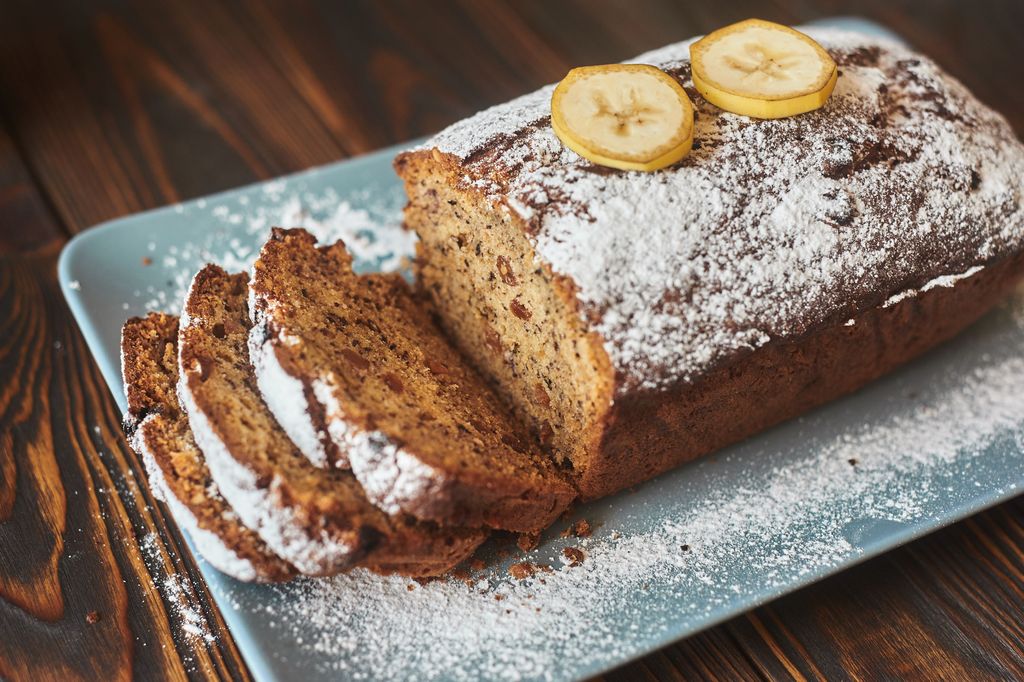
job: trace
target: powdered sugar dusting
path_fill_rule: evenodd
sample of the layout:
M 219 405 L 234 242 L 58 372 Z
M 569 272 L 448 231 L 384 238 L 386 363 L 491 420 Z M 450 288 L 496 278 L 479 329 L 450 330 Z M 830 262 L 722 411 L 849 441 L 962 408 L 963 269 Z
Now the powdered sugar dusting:
M 306 574 L 317 574 L 330 570 L 337 564 L 347 563 L 354 550 L 349 544 L 325 531 L 310 531 L 294 507 L 286 504 L 280 479 L 272 480 L 270 486 L 260 486 L 255 472 L 243 466 L 232 456 L 192 397 L 184 375 L 178 386 L 179 398 L 187 413 L 195 440 L 202 450 L 211 473 L 221 493 L 238 515 L 245 526 L 254 530 L 272 551 Z
M 648 484 L 634 494 L 592 504 L 578 513 L 602 525 L 591 538 L 559 539 L 557 527 L 527 559 L 552 568 L 518 581 L 501 564 L 477 574 L 467 584 L 453 579 L 421 585 L 360 572 L 325 580 L 304 580 L 273 588 L 277 597 L 250 606 L 264 612 L 273 633 L 296 644 L 285 656 L 304 661 L 317 675 L 352 678 L 559 679 L 589 673 L 707 620 L 708 615 L 743 607 L 752 598 L 793 588 L 794 582 L 817 577 L 871 549 L 876 538 L 895 526 L 910 528 L 966 503 L 972 479 L 978 487 L 1016 470 L 1003 494 L 1010 494 L 1019 483 L 1024 446 L 1024 403 L 1018 396 L 1024 377 L 1024 288 L 1013 301 L 954 346 L 840 404 Z M 561 561 L 562 546 L 582 548 L 586 559 L 574 568 Z
M 209 629 L 205 618 L 196 610 L 187 605 L 188 600 L 196 600 L 196 596 L 186 577 L 176 574 L 168 574 L 160 586 L 165 597 L 177 605 L 177 611 L 183 631 L 189 636 L 208 644 L 217 641 Z
M 204 644 L 214 643 L 217 639 L 212 633 L 205 617 L 199 610 L 199 600 L 189 580 L 184 576 L 176 574 L 167 574 L 161 582 L 157 585 L 163 595 L 172 606 L 175 620 L 187 637 Z M 147 562 L 158 564 L 163 560 L 161 554 L 162 542 L 157 534 L 150 533 L 143 537 L 140 546 L 143 555 Z M 194 663 L 189 659 L 188 663 Z
M 882 305 L 883 308 L 892 306 L 905 299 L 930 290 L 937 287 L 952 288 L 956 283 L 967 279 L 984 270 L 983 266 L 975 266 L 962 273 L 940 276 L 930 281 L 918 289 L 909 289 L 895 294 L 886 300 Z
M 272 344 L 266 337 L 268 333 L 265 322 L 260 321 L 258 308 L 253 300 L 253 290 L 250 286 L 249 293 L 250 300 L 249 308 L 256 320 L 249 334 L 249 357 L 263 399 L 279 424 L 294 444 L 311 463 L 320 468 L 324 468 L 330 465 L 327 451 L 321 439 L 321 435 L 315 427 L 309 413 L 310 408 L 302 382 L 291 375 L 282 367 Z M 342 469 L 347 467 L 347 451 L 342 451 L 339 464 Z
M 800 117 L 760 122 L 718 110 L 698 96 L 690 79 L 687 42 L 640 56 L 636 61 L 657 64 L 678 77 L 696 104 L 695 149 L 682 163 L 655 173 L 623 172 L 596 167 L 562 146 L 548 124 L 550 87 L 489 110 L 451 127 L 426 144 L 464 159 L 466 184 L 480 188 L 527 220 L 538 257 L 576 283 L 584 317 L 601 333 L 621 378 L 620 391 L 665 387 L 677 381 L 691 381 L 743 351 L 779 338 L 792 338 L 831 319 L 845 319 L 938 277 L 957 274 L 1019 250 L 1024 244 L 1024 210 L 1021 205 L 1024 151 L 1008 124 L 927 59 L 892 43 L 852 33 L 818 29 L 808 31 L 835 55 L 841 75 L 826 107 Z

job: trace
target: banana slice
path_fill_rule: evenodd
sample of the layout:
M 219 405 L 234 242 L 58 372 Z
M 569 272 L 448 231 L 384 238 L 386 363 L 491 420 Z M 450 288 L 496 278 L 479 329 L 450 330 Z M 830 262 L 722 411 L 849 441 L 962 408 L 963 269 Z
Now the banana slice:
M 756 19 L 750 19 L 717 30 L 692 45 L 690 51 L 694 86 L 708 101 L 726 111 L 761 119 L 784 118 L 813 110 L 822 106 L 831 94 L 837 81 L 837 68 L 835 62 L 821 46 L 806 35 L 786 26 Z
M 617 64 L 575 68 L 555 88 L 551 102 L 553 130 L 564 144 L 578 154 L 597 164 L 625 170 L 653 171 L 679 161 L 689 153 L 693 139 L 693 110 L 689 97 L 677 81 L 666 73 L 652 66 L 631 64 Z

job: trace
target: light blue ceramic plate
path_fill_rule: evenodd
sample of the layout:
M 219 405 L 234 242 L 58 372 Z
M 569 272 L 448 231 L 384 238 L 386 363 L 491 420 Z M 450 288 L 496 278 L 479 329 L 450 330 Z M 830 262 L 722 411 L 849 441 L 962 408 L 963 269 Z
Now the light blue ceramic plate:
M 201 568 L 254 675 L 260 680 L 362 678 L 575 679 L 611 668 L 1013 496 L 1024 482 L 1024 403 L 1016 393 L 1024 383 L 1024 296 L 1023 292 L 958 339 L 857 394 L 623 494 L 579 509 L 574 518 L 585 518 L 597 529 L 589 539 L 558 537 L 570 522 L 554 527 L 525 558 L 513 545 L 485 547 L 488 564 L 468 581 L 450 580 L 423 585 L 362 574 L 329 580 L 303 580 L 277 587 L 245 585 L 224 577 L 200 560 Z M 110 387 L 123 406 L 118 347 L 119 328 L 126 318 L 154 308 L 174 309 L 189 276 L 208 259 L 243 268 L 272 223 L 303 224 L 356 245 L 362 269 L 399 265 L 412 248 L 396 225 L 404 196 L 390 166 L 394 148 L 281 179 L 114 221 L 80 235 L 63 252 L 59 265 L 62 288 Z M 510 577 L 507 566 L 523 559 L 548 568 L 523 581 Z M 571 545 L 586 554 L 581 566 L 570 566 L 561 551 Z M 842 20 L 862 29 L 864 22 Z

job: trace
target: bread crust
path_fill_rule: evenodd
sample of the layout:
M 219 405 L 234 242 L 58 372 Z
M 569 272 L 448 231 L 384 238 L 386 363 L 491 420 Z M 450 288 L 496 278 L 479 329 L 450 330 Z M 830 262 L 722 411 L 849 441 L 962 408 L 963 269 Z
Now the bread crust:
M 986 265 L 982 270 L 950 287 L 935 287 L 889 305 L 873 307 L 847 320 L 835 319 L 795 339 L 774 341 L 714 371 L 694 385 L 681 385 L 669 391 L 638 393 L 617 397 L 599 429 L 599 445 L 588 469 L 579 483 L 583 497 L 590 500 L 632 486 L 684 463 L 740 441 L 858 389 L 958 334 L 986 313 L 1020 282 L 1024 269 L 1024 253 Z

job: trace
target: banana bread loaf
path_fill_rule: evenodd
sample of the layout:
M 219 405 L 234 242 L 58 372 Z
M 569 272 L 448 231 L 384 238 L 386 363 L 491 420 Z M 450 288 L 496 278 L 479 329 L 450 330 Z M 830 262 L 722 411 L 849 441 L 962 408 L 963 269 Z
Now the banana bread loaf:
M 893 43 L 846 32 L 811 30 L 839 66 L 836 88 L 824 108 L 788 119 L 756 120 L 724 112 L 706 102 L 692 86 L 687 42 L 642 55 L 635 61 L 659 66 L 678 80 L 695 104 L 695 139 L 690 156 L 662 171 L 624 172 L 594 165 L 564 147 L 550 128 L 550 86 L 455 124 L 419 148 L 400 155 L 394 164 L 410 196 L 405 223 L 419 234 L 418 280 L 452 339 L 493 382 L 558 459 L 572 466 L 583 497 L 606 495 L 754 433 L 857 388 L 954 334 L 981 315 L 1019 279 L 1022 270 L 1024 150 L 1006 122 L 928 59 Z

